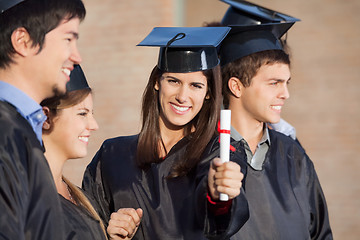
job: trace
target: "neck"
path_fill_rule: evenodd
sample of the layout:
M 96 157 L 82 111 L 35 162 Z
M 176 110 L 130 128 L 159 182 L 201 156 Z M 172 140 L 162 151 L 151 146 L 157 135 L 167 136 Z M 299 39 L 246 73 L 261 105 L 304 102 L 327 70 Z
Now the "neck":
M 60 194 L 59 190 L 63 189 L 63 184 L 62 180 L 63 172 L 63 166 L 67 159 L 60 154 L 58 152 L 51 143 L 48 142 L 45 135 L 43 135 L 43 139 L 45 148 L 46 150 L 44 154 L 49 164 L 54 180 L 57 190 Z
M 164 145 L 163 147 L 162 144 L 160 143 L 161 152 L 161 156 L 159 157 L 165 157 L 167 153 L 169 153 L 173 146 L 184 137 L 184 128 L 172 129 L 167 128 L 162 122 L 161 120 L 160 122 L 160 127 L 161 137 Z M 165 147 L 165 149 L 163 148 L 164 147 Z
M 252 152 L 255 153 L 255 152 L 257 145 L 260 141 L 263 135 L 264 123 L 259 121 L 258 121 L 250 116 L 244 111 L 240 111 L 236 108 L 231 109 L 231 106 L 229 106 L 229 110 L 233 110 L 231 116 L 231 124 L 234 129 L 245 139 L 249 146 Z
M 40 95 L 37 90 L 40 87 L 35 84 L 35 83 L 31 81 L 28 75 L 24 74 L 23 73 L 19 67 L 18 68 L 16 64 L 11 64 L 11 66 L 6 69 L 1 69 L 0 72 L 0 80 L 10 84 L 19 89 L 33 99 L 38 103 L 40 104 L 40 103 L 45 97 L 40 96 Z
M 74 200 L 72 196 L 71 191 L 68 186 L 63 180 L 63 168 L 64 164 L 67 160 L 66 157 L 61 157 L 62 155 L 56 151 L 56 147 L 55 149 L 52 144 L 49 144 L 46 140 L 46 136 L 45 138 L 43 134 L 45 149 L 46 149 L 45 156 L 48 162 L 53 176 L 57 191 L 60 194 L 66 199 L 76 205 L 77 204 L 75 200 Z

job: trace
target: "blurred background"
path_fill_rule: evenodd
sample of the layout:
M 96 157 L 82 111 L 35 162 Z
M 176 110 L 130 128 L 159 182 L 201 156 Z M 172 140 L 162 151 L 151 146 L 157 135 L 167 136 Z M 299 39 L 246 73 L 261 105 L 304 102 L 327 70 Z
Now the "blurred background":
M 296 127 L 298 138 L 314 163 L 327 200 L 330 216 L 330 221 L 335 239 L 360 239 L 360 153 L 360 49 L 360 0 L 314 0 L 310 1 L 288 0 L 254 0 L 250 2 L 302 19 L 289 30 L 288 39 L 292 56 L 292 78 L 290 86 L 290 98 L 285 106 L 282 117 Z M 80 186 L 84 170 L 105 139 L 122 135 L 137 134 L 140 128 L 140 115 L 141 97 L 151 71 L 157 61 L 158 49 L 149 47 L 135 47 L 155 26 L 202 26 L 204 22 L 220 21 L 229 6 L 218 0 L 133 0 L 129 1 L 109 0 L 83 0 L 87 9 L 86 20 L 81 24 L 79 46 L 83 61 L 82 66 L 89 82 L 95 93 L 95 116 L 101 129 L 91 135 L 88 158 L 68 161 L 65 167 L 65 175 Z

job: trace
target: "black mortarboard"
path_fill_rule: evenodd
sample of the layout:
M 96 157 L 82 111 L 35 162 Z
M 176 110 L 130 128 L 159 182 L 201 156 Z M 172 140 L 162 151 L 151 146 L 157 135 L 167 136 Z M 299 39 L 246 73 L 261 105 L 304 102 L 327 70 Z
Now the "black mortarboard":
M 88 84 L 85 76 L 80 66 L 81 65 L 74 65 L 74 69 L 72 70 L 70 75 L 70 79 L 66 86 L 67 92 L 83 89 L 88 88 L 90 88 Z
M 231 31 L 221 45 L 219 54 L 220 56 L 222 66 L 230 62 L 234 61 L 250 54 L 262 51 L 269 50 L 283 50 L 282 45 L 279 40 L 295 22 L 287 22 L 285 23 L 272 23 L 257 25 L 252 25 L 232 26 Z
M 219 61 L 216 48 L 230 31 L 230 27 L 155 27 L 152 31 L 143 41 L 138 44 L 138 46 L 155 46 L 160 47 L 158 62 L 157 67 L 165 72 L 173 72 L 182 73 L 200 71 L 210 69 L 218 65 Z
M 25 1 L 23 0 L 0 0 L 0 13 L 2 13 L 12 7 L 18 4 L 19 3 Z
M 290 16 L 267 8 L 245 1 L 241 0 L 221 0 L 221 1 L 230 5 L 221 22 L 224 26 L 240 25 L 259 24 L 267 23 L 286 22 L 295 22 L 301 20 Z

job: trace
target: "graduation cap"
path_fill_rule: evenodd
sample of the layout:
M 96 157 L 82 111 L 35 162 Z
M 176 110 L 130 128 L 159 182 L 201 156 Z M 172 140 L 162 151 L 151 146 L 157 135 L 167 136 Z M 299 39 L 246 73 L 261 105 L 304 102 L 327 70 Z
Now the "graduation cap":
M 25 1 L 23 0 L 0 0 L 0 14 L 12 7 L 18 4 L 19 3 Z
M 66 86 L 67 92 L 83 89 L 88 88 L 90 88 L 88 84 L 85 76 L 80 66 L 81 65 L 74 65 L 74 69 L 72 70 L 70 75 L 70 79 Z
M 151 46 L 160 47 L 158 62 L 157 67 L 165 72 L 171 72 L 182 73 L 200 71 L 210 69 L 218 65 L 219 61 L 216 47 L 218 46 L 232 28 L 226 27 L 155 27 L 144 40 L 136 46 Z
M 295 18 L 291 16 L 266 8 L 246 1 L 240 0 L 221 0 L 221 1 L 230 5 L 221 22 L 224 26 L 242 25 L 257 24 L 269 23 L 284 22 L 293 22 L 300 21 L 300 19 Z
M 223 66 L 228 63 L 249 55 L 253 53 L 259 52 L 267 50 L 283 50 L 282 44 L 279 39 L 283 36 L 294 23 L 295 22 L 286 22 L 284 23 L 272 23 L 257 25 L 250 25 L 232 26 L 231 31 L 226 38 L 222 43 L 220 47 L 220 53 L 221 65 Z

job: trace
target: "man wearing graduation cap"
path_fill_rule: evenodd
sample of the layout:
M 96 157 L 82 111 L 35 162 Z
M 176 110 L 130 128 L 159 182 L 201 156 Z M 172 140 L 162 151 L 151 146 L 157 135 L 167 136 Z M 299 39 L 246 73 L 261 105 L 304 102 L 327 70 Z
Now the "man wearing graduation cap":
M 232 30 L 222 43 L 220 49 L 220 56 L 222 68 L 224 105 L 232 111 L 231 118 L 232 129 L 231 127 L 232 145 L 243 141 L 247 158 L 247 168 L 244 185 L 245 193 L 249 206 L 250 218 L 245 224 L 231 239 L 332 239 L 325 198 L 312 162 L 298 143 L 292 139 L 282 134 L 267 128 L 267 123 L 275 123 L 279 121 L 282 107 L 289 96 L 287 85 L 290 79 L 290 59 L 283 49 L 279 39 L 295 23 L 291 21 L 254 25 L 232 26 Z
M 79 23 L 85 16 L 85 9 L 81 0 L 0 0 L 0 144 L 0 238 L 7 239 L 65 239 L 63 225 L 62 211 L 49 166 L 43 154 L 42 137 L 42 127 L 45 117 L 39 104 L 43 99 L 59 94 L 64 94 L 66 90 L 66 84 L 74 64 L 81 61 L 76 45 L 78 34 Z
M 230 5 L 224 16 L 221 21 L 221 24 L 225 26 L 244 25 L 255 25 L 267 23 L 292 22 L 300 21 L 300 19 L 261 6 L 247 1 L 237 0 L 220 0 L 223 2 Z M 277 123 L 268 124 L 269 127 L 286 135 L 291 137 L 297 141 L 296 134 L 296 129 L 290 124 L 281 118 L 279 122 Z M 286 40 L 281 40 L 284 49 L 287 49 L 288 47 Z

